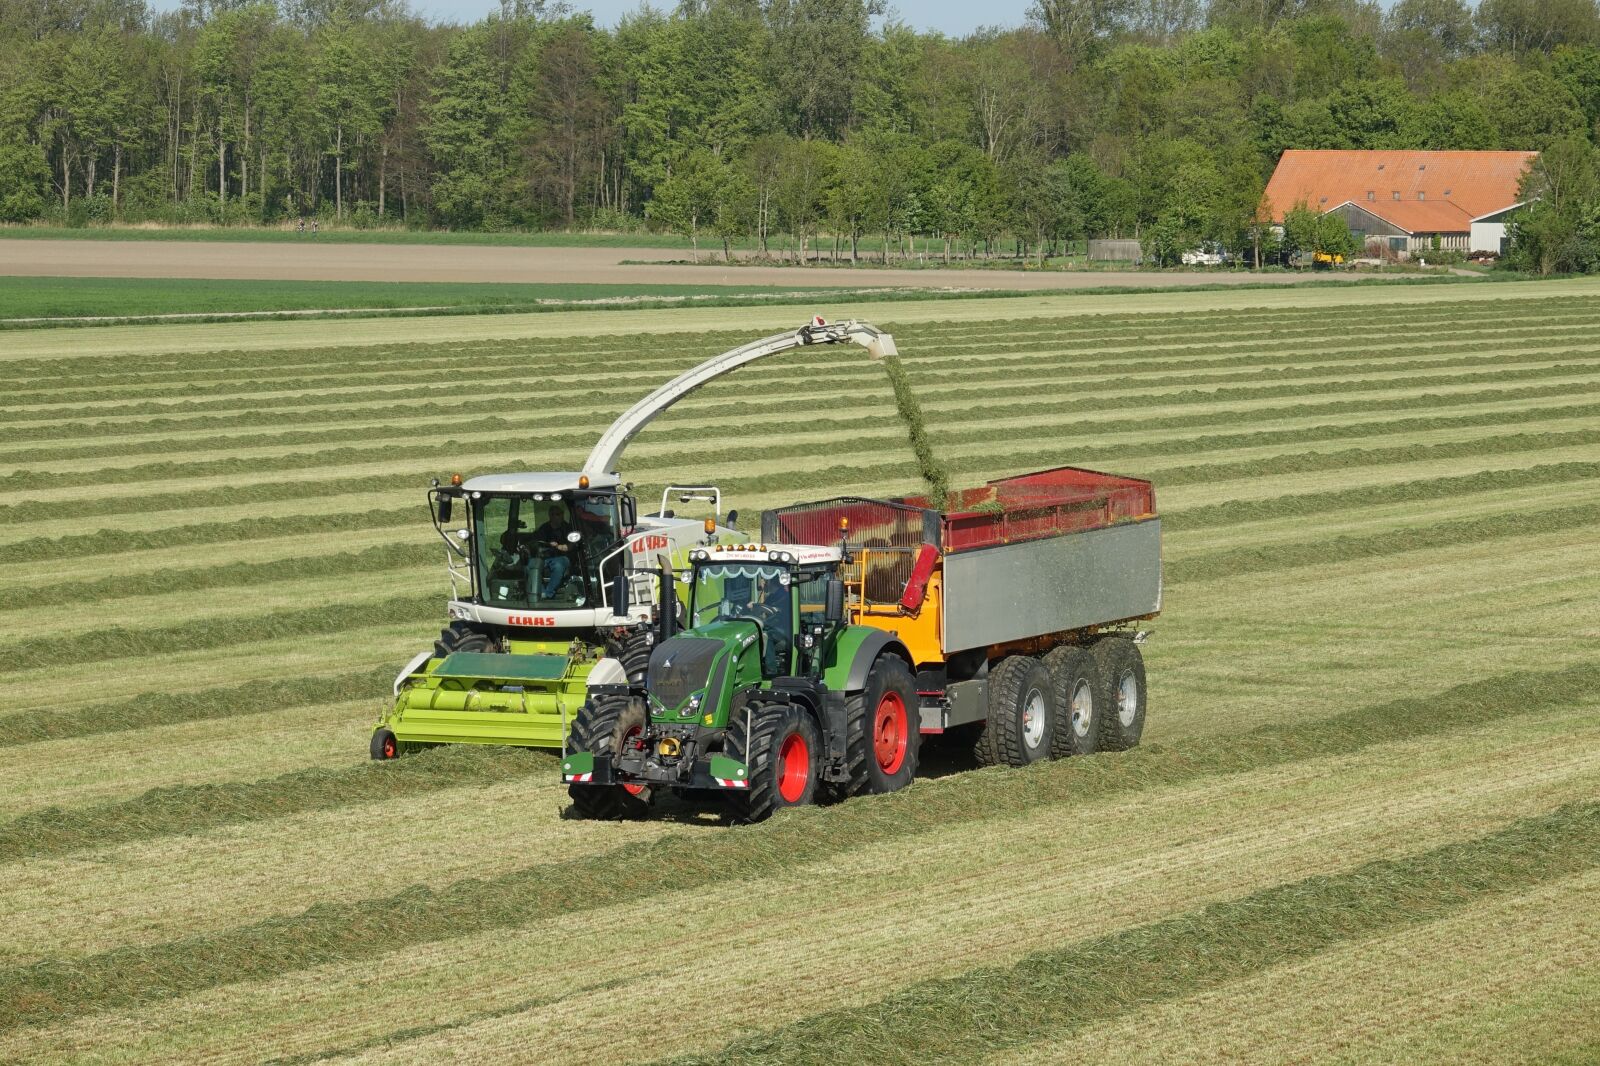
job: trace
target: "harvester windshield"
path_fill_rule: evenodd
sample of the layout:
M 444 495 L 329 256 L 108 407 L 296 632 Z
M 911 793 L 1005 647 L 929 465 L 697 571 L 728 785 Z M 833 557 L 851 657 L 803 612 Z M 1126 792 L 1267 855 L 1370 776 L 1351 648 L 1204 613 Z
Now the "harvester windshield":
M 616 494 L 574 492 L 524 495 L 483 494 L 472 501 L 475 558 L 481 602 L 492 607 L 557 609 L 590 606 L 600 603 L 599 563 L 621 540 Z

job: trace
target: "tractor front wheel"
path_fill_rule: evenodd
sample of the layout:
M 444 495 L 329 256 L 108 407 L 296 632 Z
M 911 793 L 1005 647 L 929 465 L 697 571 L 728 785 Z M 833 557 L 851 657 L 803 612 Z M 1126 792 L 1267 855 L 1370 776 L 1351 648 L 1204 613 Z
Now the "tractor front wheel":
M 748 736 L 743 721 L 737 719 L 728 732 L 725 750 L 730 757 L 746 763 L 748 788 L 726 791 L 730 815 L 735 822 L 750 823 L 763 820 L 781 808 L 814 804 L 818 795 L 821 737 L 814 718 L 805 708 L 788 703 L 759 706 L 751 716 Z
M 572 724 L 568 746 L 573 750 L 614 757 L 623 750 L 623 745 L 644 731 L 646 723 L 645 710 L 641 703 L 623 695 L 603 695 L 587 701 L 579 711 Z M 574 783 L 569 785 L 569 794 L 578 813 L 587 818 L 602 820 L 618 820 L 643 817 L 649 809 L 650 786 L 639 784 L 592 785 Z

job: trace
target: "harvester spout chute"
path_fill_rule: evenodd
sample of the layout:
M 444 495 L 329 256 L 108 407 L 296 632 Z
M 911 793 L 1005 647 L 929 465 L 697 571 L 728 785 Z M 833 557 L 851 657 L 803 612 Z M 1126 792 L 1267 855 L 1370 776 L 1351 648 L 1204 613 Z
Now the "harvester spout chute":
M 853 343 L 863 347 L 875 358 L 898 355 L 892 336 L 869 324 L 854 321 L 827 323 L 819 317 L 806 326 L 749 343 L 719 355 L 685 372 L 641 399 L 612 424 L 596 444 L 584 464 L 582 473 L 592 476 L 617 472 L 621 453 L 632 439 L 659 414 L 699 387 L 750 362 L 813 344 Z

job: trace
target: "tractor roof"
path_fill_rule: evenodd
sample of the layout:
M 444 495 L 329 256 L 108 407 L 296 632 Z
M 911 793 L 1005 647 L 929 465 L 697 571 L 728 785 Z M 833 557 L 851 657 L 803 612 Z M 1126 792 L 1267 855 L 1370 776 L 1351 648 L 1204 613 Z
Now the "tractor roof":
M 823 546 L 799 544 L 713 544 L 701 549 L 705 554 L 703 561 L 710 563 L 727 562 L 791 562 L 798 565 L 811 565 L 840 562 L 842 555 L 839 546 Z M 787 553 L 788 559 L 780 558 Z
M 530 472 L 481 475 L 466 481 L 463 487 L 466 491 L 497 493 L 544 493 L 578 491 L 581 473 L 575 472 Z M 600 490 L 615 488 L 621 480 L 616 474 L 588 475 L 589 489 Z

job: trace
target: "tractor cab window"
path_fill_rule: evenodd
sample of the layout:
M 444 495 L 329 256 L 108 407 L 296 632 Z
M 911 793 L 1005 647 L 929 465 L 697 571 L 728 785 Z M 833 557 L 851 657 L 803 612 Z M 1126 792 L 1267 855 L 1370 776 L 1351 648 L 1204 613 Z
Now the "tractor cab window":
M 473 501 L 475 538 L 482 602 L 489 606 L 505 608 L 571 609 L 599 603 L 597 564 L 620 540 L 616 522 L 615 497 L 609 494 L 562 493 L 545 496 L 486 496 Z
M 699 626 L 720 620 L 751 620 L 761 627 L 764 671 L 771 677 L 786 672 L 790 650 L 793 644 L 793 576 L 787 567 L 746 563 L 709 564 L 697 568 L 691 603 L 691 625 Z

